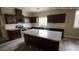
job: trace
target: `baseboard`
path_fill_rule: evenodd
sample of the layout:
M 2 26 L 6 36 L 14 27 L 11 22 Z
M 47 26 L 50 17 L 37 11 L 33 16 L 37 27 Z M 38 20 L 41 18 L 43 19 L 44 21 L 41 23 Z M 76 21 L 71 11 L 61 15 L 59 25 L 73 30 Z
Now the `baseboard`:
M 64 36 L 68 38 L 79 39 L 79 37 L 73 36 Z

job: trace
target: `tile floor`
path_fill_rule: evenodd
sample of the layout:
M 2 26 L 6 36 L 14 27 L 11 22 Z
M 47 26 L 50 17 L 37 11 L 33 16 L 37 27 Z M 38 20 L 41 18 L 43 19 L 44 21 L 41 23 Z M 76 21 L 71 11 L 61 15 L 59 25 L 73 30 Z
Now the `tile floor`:
M 42 50 L 32 46 L 26 45 L 24 42 L 24 38 L 18 38 L 20 39 L 16 39 L 2 44 L 0 44 L 0 51 L 42 51 Z M 64 38 L 60 43 L 59 47 L 59 51 L 79 51 L 79 40 L 78 39 Z

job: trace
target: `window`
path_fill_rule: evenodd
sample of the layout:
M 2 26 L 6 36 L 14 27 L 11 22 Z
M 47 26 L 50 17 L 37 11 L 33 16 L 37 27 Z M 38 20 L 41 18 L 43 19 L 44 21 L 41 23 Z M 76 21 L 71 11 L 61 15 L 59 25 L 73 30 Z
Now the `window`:
M 48 25 L 47 24 L 47 17 L 39 17 L 38 19 L 39 25 L 44 26 Z
M 75 16 L 74 27 L 75 28 L 79 28 L 79 11 L 76 11 Z
M 25 18 L 24 21 L 25 23 L 29 23 L 29 19 L 27 18 Z

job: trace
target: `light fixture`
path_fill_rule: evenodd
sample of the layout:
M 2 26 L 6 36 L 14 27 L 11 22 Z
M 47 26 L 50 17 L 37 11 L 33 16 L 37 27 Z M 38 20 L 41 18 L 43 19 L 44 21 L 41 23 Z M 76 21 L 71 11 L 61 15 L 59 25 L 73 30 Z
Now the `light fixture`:
M 38 9 L 40 8 L 35 8 Z

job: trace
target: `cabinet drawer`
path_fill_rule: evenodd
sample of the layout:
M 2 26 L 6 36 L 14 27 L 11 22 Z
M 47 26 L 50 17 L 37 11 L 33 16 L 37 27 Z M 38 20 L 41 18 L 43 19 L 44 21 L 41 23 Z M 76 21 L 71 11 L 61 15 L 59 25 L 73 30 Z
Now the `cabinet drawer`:
M 13 30 L 11 31 L 7 30 L 8 36 L 10 41 L 11 40 L 16 39 L 21 37 L 21 33 L 20 30 Z

